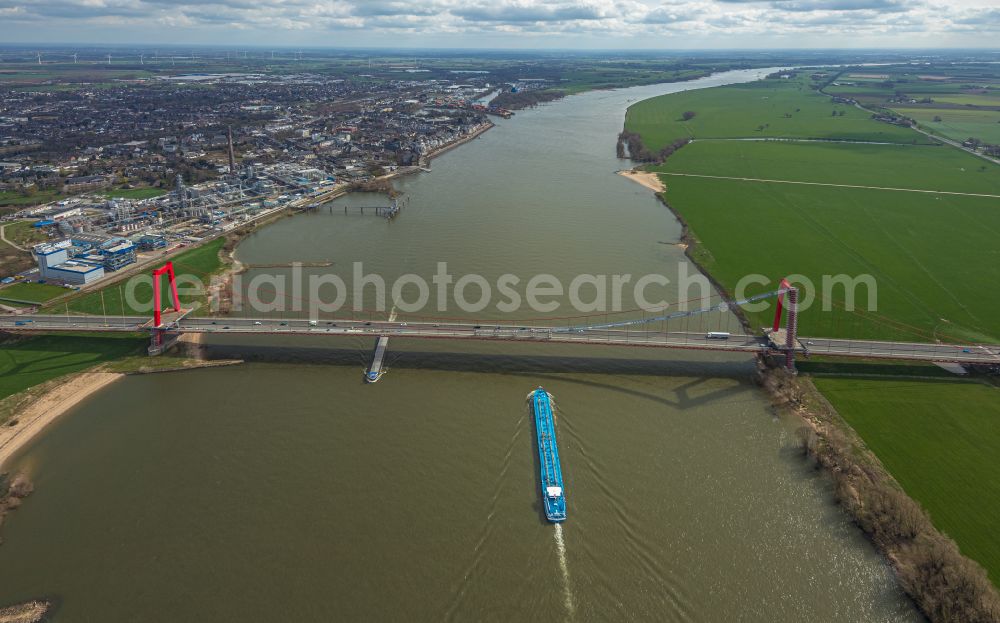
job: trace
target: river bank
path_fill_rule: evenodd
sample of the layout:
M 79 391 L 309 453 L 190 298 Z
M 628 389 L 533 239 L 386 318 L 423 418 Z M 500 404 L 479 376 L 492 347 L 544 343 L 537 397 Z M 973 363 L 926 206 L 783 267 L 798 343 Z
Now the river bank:
M 472 132 L 468 135 L 431 151 L 421 159 L 428 163 L 433 159 L 478 137 L 487 131 L 495 127 L 494 123 L 490 121 L 486 121 L 486 123 Z
M 55 379 L 17 395 L 10 397 L 4 401 L 17 401 L 13 415 L 4 426 L 0 427 L 0 468 L 22 447 L 38 435 L 50 424 L 91 395 L 123 377 L 122 373 L 94 372 L 83 372 L 67 378 L 63 377 Z
M 55 378 L 0 400 L 0 413 L 4 422 L 0 427 L 0 472 L 11 457 L 18 453 L 21 448 L 43 433 L 48 426 L 91 396 L 129 374 L 148 374 L 200 368 L 228 366 L 242 364 L 243 360 L 233 359 L 207 360 L 204 355 L 204 347 L 201 334 L 184 334 L 179 341 L 179 348 L 183 349 L 183 356 L 176 357 L 148 358 L 142 355 L 102 364 L 90 370 Z
M 878 458 L 807 377 L 796 377 L 779 368 L 762 365 L 759 370 L 760 384 L 771 397 L 776 407 L 801 420 L 802 426 L 799 432 L 804 452 L 834 481 L 836 501 L 893 566 L 900 584 L 922 612 L 932 621 L 954 623 L 990 623 L 1000 620 L 1000 596 L 982 567 L 962 554 L 954 541 L 935 527 L 926 511 L 904 491 Z

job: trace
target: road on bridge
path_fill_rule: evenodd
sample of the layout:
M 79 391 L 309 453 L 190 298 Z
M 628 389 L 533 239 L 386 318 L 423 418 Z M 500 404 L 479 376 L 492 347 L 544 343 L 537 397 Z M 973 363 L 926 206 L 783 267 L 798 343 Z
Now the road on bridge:
M 771 344 L 767 337 L 734 334 L 723 340 L 706 333 L 672 332 L 638 329 L 482 324 L 447 322 L 366 321 L 353 319 L 321 320 L 312 321 L 301 318 L 188 318 L 183 319 L 175 329 L 180 332 L 230 334 L 361 336 L 386 336 L 419 338 L 568 343 L 746 352 L 782 352 L 782 345 Z M 987 364 L 1000 364 L 1000 345 L 971 345 L 800 337 L 797 354 Z M 149 318 L 143 316 L 107 317 L 72 315 L 0 315 L 0 331 L 149 331 Z

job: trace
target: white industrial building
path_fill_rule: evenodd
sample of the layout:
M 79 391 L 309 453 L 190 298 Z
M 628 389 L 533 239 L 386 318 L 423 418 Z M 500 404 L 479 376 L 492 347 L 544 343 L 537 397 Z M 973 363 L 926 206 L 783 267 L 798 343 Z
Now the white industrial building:
M 69 258 L 70 244 L 68 240 L 55 243 L 37 245 L 34 250 L 38 263 L 41 279 L 48 280 L 57 280 L 68 284 L 81 285 L 93 282 L 104 277 L 104 266 L 98 263 L 75 260 Z

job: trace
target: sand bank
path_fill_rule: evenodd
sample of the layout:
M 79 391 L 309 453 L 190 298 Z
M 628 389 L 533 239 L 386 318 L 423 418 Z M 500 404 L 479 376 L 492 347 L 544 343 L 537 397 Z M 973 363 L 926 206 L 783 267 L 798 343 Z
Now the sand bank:
M 17 451 L 63 414 L 97 391 L 124 376 L 123 374 L 103 372 L 87 372 L 66 379 L 22 409 L 8 422 L 0 427 L 0 468 Z M 14 421 L 18 422 L 12 426 L 8 425 Z
M 666 190 L 665 186 L 657 174 L 649 172 L 631 170 L 629 171 L 620 171 L 617 173 L 641 185 L 658 193 Z

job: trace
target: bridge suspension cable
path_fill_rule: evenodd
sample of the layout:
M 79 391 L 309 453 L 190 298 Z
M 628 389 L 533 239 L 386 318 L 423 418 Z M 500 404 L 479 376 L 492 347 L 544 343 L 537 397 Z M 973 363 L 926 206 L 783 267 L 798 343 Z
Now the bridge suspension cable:
M 733 308 L 765 299 L 780 296 L 787 292 L 790 288 L 786 287 L 778 290 L 764 293 L 738 300 L 723 301 L 711 307 L 697 310 L 678 311 L 668 314 L 663 314 L 646 318 L 596 324 L 592 325 L 580 325 L 554 328 L 552 332 L 580 332 L 590 330 L 610 329 L 642 325 L 699 315 L 714 312 L 726 312 Z

